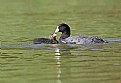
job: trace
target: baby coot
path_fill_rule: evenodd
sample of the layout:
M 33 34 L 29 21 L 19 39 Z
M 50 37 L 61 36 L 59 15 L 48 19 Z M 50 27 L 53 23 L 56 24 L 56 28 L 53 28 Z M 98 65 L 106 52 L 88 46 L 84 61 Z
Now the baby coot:
M 58 44 L 58 40 L 57 42 L 56 37 L 57 35 L 53 33 L 50 35 L 50 38 L 37 38 L 33 40 L 33 43 L 36 44 Z
M 99 44 L 97 43 L 101 44 L 99 43 L 105 43 L 105 41 L 103 39 L 96 36 L 88 36 L 90 37 L 84 36 L 72 36 L 70 37 L 71 32 L 70 29 L 69 25 L 68 25 L 64 23 L 60 24 L 59 24 L 56 29 L 54 33 L 61 32 L 62 32 L 62 33 L 59 39 L 59 43 L 63 43 L 67 44 L 65 43 L 74 44 Z

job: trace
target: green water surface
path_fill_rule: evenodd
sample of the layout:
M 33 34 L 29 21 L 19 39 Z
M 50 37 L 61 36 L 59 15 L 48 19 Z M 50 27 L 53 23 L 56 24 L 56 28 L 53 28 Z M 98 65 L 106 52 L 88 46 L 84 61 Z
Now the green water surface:
M 1 45 L 13 44 L 15 45 L 23 43 L 30 42 L 35 38 L 42 37 L 49 37 L 49 34 L 53 32 L 59 23 L 68 23 L 71 27 L 71 35 L 76 35 L 93 36 L 95 35 L 104 38 L 121 38 L 121 0 L 59 0 L 4 0 L 0 0 L 0 35 Z M 11 48 L 11 45 L 7 48 L 1 48 L 0 63 L 0 83 L 121 83 L 121 43 L 114 43 L 107 45 L 101 45 L 88 48 L 83 46 L 75 46 L 71 47 L 67 45 L 59 45 L 55 46 L 51 45 L 39 47 L 38 49 L 29 48 Z M 60 50 L 57 53 L 56 50 Z

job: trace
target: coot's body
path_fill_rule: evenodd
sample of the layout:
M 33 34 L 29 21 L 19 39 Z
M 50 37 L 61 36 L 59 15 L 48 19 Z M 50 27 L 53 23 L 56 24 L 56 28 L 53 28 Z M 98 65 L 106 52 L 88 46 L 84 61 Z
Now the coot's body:
M 100 38 L 96 36 L 86 37 L 88 36 L 71 36 L 73 37 L 69 37 L 65 39 L 60 40 L 61 43 L 65 43 L 74 44 L 90 44 L 101 43 L 105 43 L 103 42 L 105 41 Z
M 56 34 L 52 33 L 50 36 L 50 38 L 37 38 L 33 40 L 33 43 L 36 44 L 58 44 L 58 41 L 56 39 Z
M 33 43 L 36 44 L 57 44 L 58 42 L 59 41 L 47 38 L 37 38 L 33 40 Z

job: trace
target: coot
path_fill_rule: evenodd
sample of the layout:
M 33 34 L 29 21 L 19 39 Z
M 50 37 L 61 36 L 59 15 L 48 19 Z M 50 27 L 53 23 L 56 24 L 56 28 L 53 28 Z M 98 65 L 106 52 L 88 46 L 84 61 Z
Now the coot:
M 71 36 L 70 38 L 71 31 L 69 25 L 68 25 L 64 23 L 60 24 L 59 24 L 56 29 L 54 33 L 61 32 L 62 32 L 62 33 L 59 39 L 59 43 L 63 43 L 68 44 L 66 43 L 75 44 L 94 44 L 99 43 L 97 44 L 101 43 L 105 43 L 105 41 L 101 38 L 97 36 Z
M 33 40 L 33 43 L 36 44 L 58 44 L 58 41 L 56 39 L 56 34 L 52 33 L 50 36 L 50 38 L 37 38 Z

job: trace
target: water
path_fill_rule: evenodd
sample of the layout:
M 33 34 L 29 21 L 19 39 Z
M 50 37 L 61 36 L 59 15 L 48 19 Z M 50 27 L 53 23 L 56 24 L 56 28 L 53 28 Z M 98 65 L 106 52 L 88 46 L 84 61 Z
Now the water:
M 121 72 L 120 74 L 121 66 L 121 55 L 120 57 L 121 51 L 121 43 L 119 43 L 113 42 L 115 43 L 100 45 L 85 46 L 81 45 L 55 45 L 57 44 L 49 45 L 44 45 L 38 44 L 36 45 L 28 43 L 24 43 L 19 45 L 2 45 L 2 52 L 0 58 L 1 63 L 0 64 L 1 68 L 0 69 L 1 76 L 0 74 L 0 81 L 4 83 L 11 82 L 24 83 L 40 83 L 38 82 L 45 83 L 71 83 L 75 82 L 78 83 L 82 82 L 87 83 L 96 83 L 98 80 L 100 83 L 104 83 L 108 82 L 113 83 L 120 83 L 121 81 Z
M 45 0 L 36 0 L 32 1 L 28 0 L 0 0 L 0 34 L 1 44 L 0 49 L 1 47 L 0 64 L 0 83 L 58 83 L 108 83 L 121 83 L 121 20 L 121 12 L 120 8 L 121 8 L 120 0 L 91 0 L 92 1 L 86 0 L 60 0 L 62 1 L 52 0 L 47 1 Z M 71 35 L 98 36 L 103 38 L 109 42 L 108 44 L 96 45 L 79 45 L 69 44 L 59 45 L 54 44 L 54 45 L 49 44 L 49 45 L 40 44 L 36 45 L 32 43 L 32 39 L 40 37 L 46 37 L 55 30 L 57 24 L 62 23 L 62 22 L 67 23 L 71 26 L 72 31 Z M 58 38 L 60 34 L 57 34 Z

